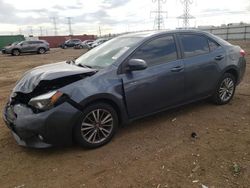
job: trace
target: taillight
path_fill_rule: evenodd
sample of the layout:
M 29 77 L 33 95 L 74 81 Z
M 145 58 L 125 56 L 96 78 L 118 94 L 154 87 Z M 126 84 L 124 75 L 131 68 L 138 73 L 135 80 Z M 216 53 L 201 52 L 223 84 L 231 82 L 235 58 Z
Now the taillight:
M 246 53 L 242 48 L 240 51 L 241 56 L 243 57 L 247 54 Z

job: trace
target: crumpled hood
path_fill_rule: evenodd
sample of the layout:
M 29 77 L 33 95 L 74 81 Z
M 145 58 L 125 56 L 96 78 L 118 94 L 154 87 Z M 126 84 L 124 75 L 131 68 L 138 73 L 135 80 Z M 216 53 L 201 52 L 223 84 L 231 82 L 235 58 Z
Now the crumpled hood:
M 37 67 L 26 72 L 23 77 L 19 80 L 13 90 L 13 92 L 30 93 L 38 86 L 41 81 L 47 81 L 70 76 L 87 73 L 95 72 L 98 70 L 93 69 L 80 67 L 75 65 L 69 64 L 65 62 L 60 62 L 58 63 L 50 64 L 42 66 Z

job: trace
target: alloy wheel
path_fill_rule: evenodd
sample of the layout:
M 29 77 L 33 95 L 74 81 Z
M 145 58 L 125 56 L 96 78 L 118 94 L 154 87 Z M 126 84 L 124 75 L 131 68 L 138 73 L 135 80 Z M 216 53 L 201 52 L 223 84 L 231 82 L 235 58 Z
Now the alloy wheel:
M 15 56 L 21 55 L 20 54 L 19 50 L 14 50 L 13 53 Z
M 81 127 L 81 134 L 84 140 L 92 144 L 97 144 L 102 142 L 106 140 L 110 135 L 113 129 L 114 124 L 114 120 L 111 113 L 108 111 L 104 109 L 96 109 L 87 114 L 82 122 Z
M 39 51 L 40 54 L 44 54 L 45 52 L 46 51 L 42 48 L 40 48 Z
M 224 102 L 225 102 L 231 99 L 232 96 L 234 92 L 234 88 L 235 86 L 234 81 L 230 78 L 228 77 L 224 79 L 221 84 L 219 89 L 219 93 L 220 99 Z

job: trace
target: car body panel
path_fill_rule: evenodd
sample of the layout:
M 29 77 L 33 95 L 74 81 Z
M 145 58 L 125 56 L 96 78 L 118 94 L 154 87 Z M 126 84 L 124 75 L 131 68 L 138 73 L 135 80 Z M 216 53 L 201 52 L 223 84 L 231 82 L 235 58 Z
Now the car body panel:
M 164 108 L 168 106 L 176 105 L 178 103 L 183 102 L 183 96 L 180 95 L 178 96 L 175 94 L 184 92 L 184 76 L 183 71 L 184 69 L 179 72 L 171 72 L 174 67 L 184 67 L 182 60 L 178 60 L 173 62 L 162 64 L 150 67 L 142 71 L 129 72 L 122 75 L 125 97 L 129 115 L 130 118 L 134 118 L 138 116 L 142 116 L 144 114 L 149 114 L 153 112 Z
M 54 80 L 58 78 L 71 76 L 74 75 L 88 73 L 92 72 L 96 72 L 96 70 L 87 68 L 83 68 L 78 66 L 72 65 L 65 62 L 60 62 L 58 63 L 50 64 L 37 67 L 26 72 L 22 78 L 20 79 L 16 85 L 13 90 L 15 92 L 29 93 L 33 91 L 39 84 L 41 81 L 50 80 Z
M 24 105 L 18 104 L 13 106 L 13 110 L 16 117 L 12 119 L 4 118 L 5 121 L 11 129 L 15 135 L 15 139 L 19 142 L 20 145 L 32 147 L 37 147 L 41 148 L 44 147 L 48 147 L 52 145 L 70 145 L 72 142 L 72 125 L 76 122 L 79 117 L 80 111 L 67 103 L 63 103 L 63 104 L 49 111 L 44 112 L 36 114 L 31 109 Z M 4 117 L 8 117 L 8 111 L 7 113 L 8 106 L 6 106 L 4 113 Z M 43 141 L 39 139 L 38 135 L 43 136 Z M 61 120 L 58 123 L 58 117 Z M 50 143 L 45 145 L 44 143 Z

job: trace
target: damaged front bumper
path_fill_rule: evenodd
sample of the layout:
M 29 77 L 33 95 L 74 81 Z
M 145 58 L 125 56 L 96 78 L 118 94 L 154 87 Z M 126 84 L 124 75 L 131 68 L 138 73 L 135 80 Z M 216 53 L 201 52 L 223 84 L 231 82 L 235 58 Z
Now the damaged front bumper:
M 53 146 L 64 146 L 72 144 L 72 127 L 76 124 L 78 119 L 81 112 L 77 109 L 65 101 L 64 103 L 49 110 L 44 112 L 38 113 L 34 113 L 30 108 L 25 105 L 21 104 L 11 105 L 7 104 L 4 110 L 3 117 L 6 124 L 11 130 L 15 139 L 19 145 L 24 146 L 36 148 L 45 148 Z

